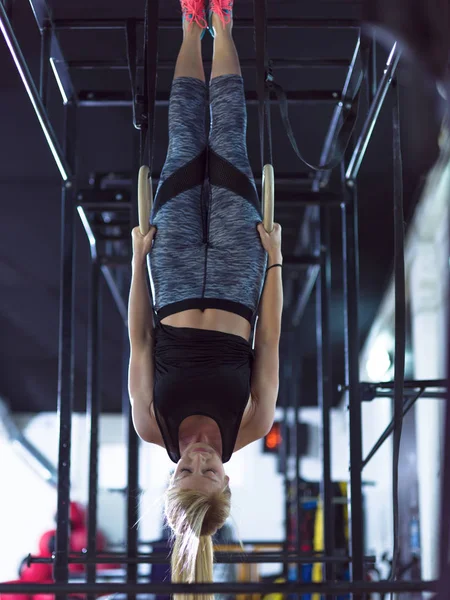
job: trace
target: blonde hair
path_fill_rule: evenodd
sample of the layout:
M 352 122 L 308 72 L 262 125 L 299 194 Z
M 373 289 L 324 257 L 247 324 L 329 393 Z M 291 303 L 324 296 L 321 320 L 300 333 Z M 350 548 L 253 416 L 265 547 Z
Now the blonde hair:
M 231 491 L 227 484 L 223 490 L 212 493 L 189 489 L 181 489 L 170 486 L 165 495 L 165 514 L 166 520 L 172 531 L 171 540 L 173 544 L 171 559 L 172 582 L 177 583 L 212 582 L 214 557 L 212 537 L 224 524 L 230 513 L 231 503 Z M 187 594 L 175 594 L 175 600 L 213 600 L 215 595 Z

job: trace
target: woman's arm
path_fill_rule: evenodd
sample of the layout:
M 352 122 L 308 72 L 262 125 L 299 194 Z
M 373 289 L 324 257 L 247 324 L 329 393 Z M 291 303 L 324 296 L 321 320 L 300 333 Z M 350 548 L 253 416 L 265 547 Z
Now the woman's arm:
M 151 410 L 153 399 L 154 366 L 153 361 L 153 318 L 146 274 L 146 258 L 151 248 L 155 228 L 147 236 L 142 236 L 137 227 L 133 232 L 133 246 L 132 277 L 129 300 L 128 313 L 128 326 L 131 351 L 130 355 L 129 376 L 129 392 L 133 413 L 133 419 L 136 430 L 143 439 L 147 439 L 151 433 Z
M 134 255 L 132 263 L 132 276 L 128 310 L 128 325 L 131 348 L 137 348 L 152 341 L 153 335 L 153 318 L 149 293 L 146 275 L 146 258 L 141 256 Z
M 278 267 L 274 267 L 268 271 L 260 304 L 258 321 L 255 336 L 255 346 L 266 343 L 279 341 L 281 333 L 283 302 L 282 268 Z M 280 249 L 269 254 L 268 267 L 277 264 L 283 264 L 283 257 Z

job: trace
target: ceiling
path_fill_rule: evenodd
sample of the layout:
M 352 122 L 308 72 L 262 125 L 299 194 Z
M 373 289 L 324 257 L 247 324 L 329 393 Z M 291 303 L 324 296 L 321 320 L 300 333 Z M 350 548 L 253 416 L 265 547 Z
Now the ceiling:
M 2 134 L 0 138 L 0 193 L 2 208 L 0 223 L 0 332 L 0 395 L 8 399 L 13 411 L 38 412 L 57 408 L 61 185 L 58 171 L 4 40 L 0 37 L 0 53 Z M 360 341 L 364 341 L 390 275 L 393 256 L 393 229 L 391 100 L 388 96 L 368 149 L 358 180 L 360 259 Z M 80 108 L 78 112 L 77 181 L 79 189 L 88 188 L 91 175 L 110 172 L 130 174 L 133 167 L 133 146 L 136 136 L 130 107 Z M 437 125 L 434 118 L 435 91 L 422 85 L 420 73 L 402 62 L 399 74 L 402 109 L 402 139 L 404 166 L 405 218 L 408 223 L 418 198 L 423 177 L 437 155 Z M 283 314 L 283 331 L 280 354 L 281 364 L 292 364 L 299 380 L 300 402 L 308 406 L 316 405 L 316 329 L 313 297 L 295 328 L 292 321 L 296 299 L 305 279 L 301 272 L 288 289 L 289 269 L 284 269 L 286 305 Z M 269 30 L 269 54 L 274 60 L 300 58 L 351 59 L 357 39 L 356 29 L 288 29 Z M 102 388 L 103 411 L 120 411 L 124 372 L 122 354 L 127 334 L 108 288 L 103 285 Z M 84 410 L 86 391 L 86 331 L 89 285 L 89 247 L 85 232 L 78 217 L 76 225 L 75 410 Z M 119 31 L 62 31 L 58 34 L 62 50 L 69 63 L 81 61 L 114 61 L 126 59 L 125 35 Z M 332 208 L 332 290 L 331 323 L 334 389 L 344 381 L 344 353 L 340 208 Z M 289 104 L 291 121 L 301 150 L 310 162 L 318 162 L 334 106 L 331 102 Z M 144 1 L 83 0 L 51 0 L 54 19 L 143 18 Z M 269 1 L 269 17 L 290 18 L 361 18 L 362 5 L 353 1 L 297 1 Z M 275 69 L 276 80 L 287 90 L 342 90 L 347 72 L 346 67 Z M 296 177 L 304 182 L 277 195 L 284 199 L 305 189 L 306 168 L 296 158 L 281 123 L 277 106 L 272 106 L 274 161 L 276 177 Z M 36 83 L 39 77 L 40 36 L 28 1 L 14 0 L 13 25 Z M 77 91 L 129 91 L 128 71 L 99 69 L 85 70 L 73 66 L 70 73 Z M 283 254 L 292 255 L 298 243 L 305 208 L 275 208 L 275 220 L 283 226 Z M 256 91 L 253 36 L 250 29 L 235 29 L 235 41 L 241 57 L 249 66 L 242 69 L 247 91 Z M 157 106 L 154 171 L 161 172 L 167 145 L 167 107 Z M 255 173 L 260 174 L 257 106 L 248 106 L 248 153 Z M 162 62 L 175 60 L 181 39 L 181 28 L 159 33 L 159 57 Z M 51 80 L 49 110 L 54 128 L 62 139 L 63 112 L 56 84 Z M 235 0 L 235 20 L 252 17 L 252 1 Z M 165 68 L 158 73 L 158 92 L 168 94 L 173 70 Z M 177 1 L 163 1 L 160 8 L 161 18 L 174 18 L 180 14 Z M 367 94 L 363 93 L 357 130 L 358 134 L 368 109 Z M 382 74 L 388 51 L 378 45 L 378 79 Z M 282 378 L 279 403 L 285 403 L 290 395 L 286 383 Z M 330 190 L 340 193 L 339 172 L 332 174 Z M 204 57 L 211 58 L 212 41 L 205 37 Z

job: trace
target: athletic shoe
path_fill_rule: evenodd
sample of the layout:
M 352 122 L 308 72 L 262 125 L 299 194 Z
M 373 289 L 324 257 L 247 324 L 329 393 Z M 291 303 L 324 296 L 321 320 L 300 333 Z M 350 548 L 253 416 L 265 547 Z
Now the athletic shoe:
M 214 30 L 212 23 L 212 14 L 214 13 L 218 15 L 223 27 L 231 21 L 233 14 L 233 0 L 210 0 L 209 15 L 209 30 L 212 36 L 215 37 Z
M 202 39 L 208 27 L 208 25 L 206 17 L 205 4 L 204 0 L 180 0 L 183 16 L 183 21 L 186 20 L 191 27 L 194 22 L 198 25 L 203 29 L 201 36 Z

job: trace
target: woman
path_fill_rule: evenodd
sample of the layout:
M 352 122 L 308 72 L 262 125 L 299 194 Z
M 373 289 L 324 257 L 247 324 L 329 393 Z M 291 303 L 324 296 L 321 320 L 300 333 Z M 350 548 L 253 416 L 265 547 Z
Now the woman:
M 213 551 L 211 537 L 224 523 L 230 512 L 230 487 L 223 465 L 238 450 L 263 436 L 271 429 L 278 391 L 278 352 L 283 298 L 281 272 L 281 227 L 276 223 L 270 236 L 263 228 L 260 204 L 247 154 L 245 96 L 239 61 L 232 37 L 232 2 L 211 0 L 208 25 L 203 0 L 182 0 L 184 38 L 176 65 L 169 106 L 169 148 L 152 211 L 150 232 L 143 237 L 137 228 L 133 232 L 133 273 L 129 304 L 129 331 L 131 347 L 129 386 L 135 429 L 142 440 L 165 447 L 170 457 L 177 465 L 166 495 L 165 514 L 175 538 L 172 560 L 172 581 L 212 581 Z M 201 54 L 201 40 L 207 27 L 214 38 L 214 55 L 209 91 L 211 126 L 208 140 L 205 129 L 207 92 Z M 145 272 L 148 254 L 155 321 L 155 330 Z M 260 314 L 252 351 L 252 331 L 258 310 Z

